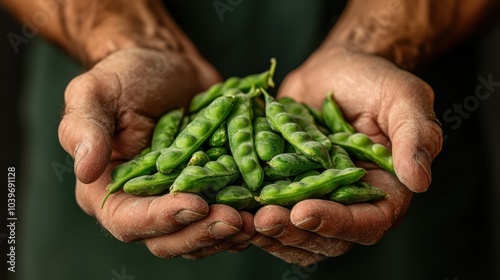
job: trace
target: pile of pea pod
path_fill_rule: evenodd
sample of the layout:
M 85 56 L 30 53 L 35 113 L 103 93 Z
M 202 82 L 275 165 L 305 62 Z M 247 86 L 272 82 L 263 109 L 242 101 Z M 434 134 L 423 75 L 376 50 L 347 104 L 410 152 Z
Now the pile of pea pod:
M 381 189 L 361 180 L 367 172 L 354 164 L 352 159 L 371 161 L 390 173 L 394 174 L 391 152 L 384 146 L 373 142 L 367 135 L 355 131 L 343 116 L 331 93 L 326 93 L 321 111 L 287 97 L 276 100 L 266 90 L 274 86 L 273 77 L 277 61 L 272 58 L 269 70 L 242 78 L 233 77 L 212 86 L 207 90 L 196 95 L 192 100 L 188 108 L 180 108 L 168 112 L 159 119 L 155 127 L 150 146 L 129 161 L 117 166 L 112 173 L 107 195 L 102 204 L 104 204 L 109 195 L 121 190 L 131 195 L 144 196 L 162 195 L 168 193 L 187 192 L 199 194 L 209 203 L 219 203 L 229 205 L 237 209 L 253 210 L 268 204 L 292 206 L 301 200 L 315 198 L 326 199 L 345 204 L 382 200 L 386 195 Z

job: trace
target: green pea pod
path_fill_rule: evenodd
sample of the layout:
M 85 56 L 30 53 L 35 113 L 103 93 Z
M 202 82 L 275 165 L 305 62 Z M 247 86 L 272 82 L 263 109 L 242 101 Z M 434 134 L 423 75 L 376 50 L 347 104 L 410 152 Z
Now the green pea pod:
M 333 92 L 327 93 L 322 105 L 322 112 L 325 124 L 332 132 L 332 133 L 343 132 L 351 133 L 355 133 L 354 128 L 345 120 L 341 111 L 339 107 L 335 101 L 333 97 Z
M 214 161 L 216 160 L 223 155 L 228 155 L 228 152 L 226 148 L 224 147 L 214 147 L 207 150 L 206 153 L 210 159 L 210 160 Z
M 256 117 L 253 122 L 255 147 L 256 152 L 259 158 L 263 161 L 269 161 L 275 156 L 284 152 L 285 146 L 285 141 L 283 137 L 273 131 L 266 117 Z
M 280 132 L 282 136 L 300 152 L 311 159 L 321 163 L 324 168 L 327 169 L 334 168 L 327 148 L 322 144 L 316 141 L 314 141 L 310 135 L 301 129 L 300 125 L 296 122 L 292 115 L 288 113 L 283 105 L 275 101 L 266 91 L 262 89 L 266 100 L 266 114 L 273 130 Z
M 184 110 L 185 109 L 181 108 L 168 112 L 161 117 L 156 124 L 154 129 L 152 138 L 151 147 L 152 151 L 154 151 L 169 147 L 173 142 L 179 129 L 179 125 L 183 117 Z
M 252 209 L 260 205 L 255 199 L 254 195 L 248 188 L 241 186 L 231 185 L 233 186 L 228 186 L 224 188 L 217 193 L 216 199 L 216 203 L 228 205 L 238 210 L 247 210 Z
M 236 96 L 236 101 L 231 113 L 228 117 L 227 122 L 228 140 L 231 152 L 239 169 L 243 179 L 246 183 L 249 189 L 253 191 L 259 188 L 264 178 L 264 174 L 257 155 L 254 144 L 254 135 L 252 121 L 253 117 L 251 95 L 254 93 L 245 94 L 241 93 Z
M 366 134 L 360 133 L 351 134 L 343 132 L 345 133 L 336 133 L 328 136 L 333 144 L 340 146 L 346 150 L 351 155 L 361 160 L 369 161 L 373 162 L 383 169 L 396 176 L 393 165 L 392 152 L 382 145 L 374 143 Z
M 208 140 L 208 143 L 210 147 L 219 147 L 223 146 L 227 143 L 228 139 L 227 133 L 226 122 L 223 122 L 219 128 L 212 134 Z
M 310 135 L 311 135 L 312 139 L 322 144 L 330 151 L 331 143 L 327 136 L 320 131 L 316 125 L 314 121 L 314 117 L 310 114 L 308 109 L 302 104 L 295 101 L 291 98 L 286 97 L 278 100 L 278 102 L 284 105 L 287 112 L 291 114 L 303 130 Z
M 140 157 L 151 152 L 151 146 L 144 148 L 140 153 L 130 159 L 132 160 Z
M 332 161 L 336 169 L 344 169 L 348 168 L 355 167 L 355 165 L 352 161 L 349 155 L 346 150 L 337 145 L 332 145 L 331 152 Z
M 282 186 L 277 184 L 273 184 L 263 187 L 259 196 L 255 199 L 262 204 L 272 204 L 286 206 L 291 206 L 302 200 L 314 198 L 319 198 L 326 194 L 333 192 L 340 185 L 352 184 L 362 178 L 367 172 L 361 168 L 349 168 L 344 170 L 332 169 L 328 169 L 322 172 L 320 175 L 307 177 L 298 182 L 293 182 L 288 185 Z
M 371 202 L 375 201 L 380 200 L 386 197 L 386 193 L 382 190 L 378 188 L 367 182 L 356 182 L 356 183 L 348 185 L 341 186 L 334 190 L 329 196 L 330 200 L 344 204 L 348 205 L 349 204 L 359 203 L 366 202 Z
M 227 155 L 223 155 L 216 161 L 209 161 L 204 167 L 196 166 L 189 166 L 183 169 L 181 173 L 174 182 L 170 188 L 170 193 L 183 192 L 200 193 L 205 195 L 210 194 L 214 196 L 218 191 L 237 180 L 240 174 L 233 157 Z
M 150 175 L 145 175 L 134 178 L 126 182 L 123 188 L 124 192 L 132 195 L 141 196 L 150 196 L 157 195 L 163 192 L 169 188 L 181 172 L 181 170 L 173 170 L 170 174 L 165 174 L 160 172 Z
M 276 175 L 286 177 L 296 176 L 298 174 L 303 172 L 312 170 L 322 168 L 321 164 L 315 161 L 310 159 L 303 154 L 291 153 L 285 153 L 275 156 L 266 164 L 270 167 L 265 169 L 266 175 Z
M 225 91 L 229 90 L 234 88 L 244 92 L 248 91 L 252 88 L 263 88 L 274 87 L 274 83 L 273 78 L 276 67 L 276 60 L 271 58 L 271 64 L 270 69 L 262 73 L 258 74 L 254 74 L 243 78 L 239 78 L 233 77 L 226 80 L 225 82 L 216 84 L 212 86 L 206 91 L 198 94 L 194 96 L 190 103 L 189 108 L 189 112 L 194 112 L 198 111 L 203 108 L 209 104 L 216 98 L 223 95 Z
M 211 160 L 209 156 L 204 152 L 200 150 L 193 153 L 193 154 L 188 162 L 186 166 L 203 166 Z
M 179 128 L 176 134 L 176 138 L 183 130 L 184 132 L 184 130 L 191 121 L 191 120 L 190 116 L 187 115 L 183 117 L 179 125 Z
M 195 119 L 189 123 L 185 129 L 178 135 L 171 146 L 163 150 L 157 161 L 157 170 L 163 173 L 168 173 L 185 161 L 196 151 L 199 149 L 203 142 L 207 140 L 226 118 L 233 106 L 235 98 L 231 96 L 221 96 L 216 99 L 197 115 Z
M 325 125 L 325 123 L 323 115 L 321 111 L 314 107 L 306 103 L 303 103 L 304 106 L 308 109 L 310 113 L 314 118 L 315 122 L 318 124 Z M 331 134 L 329 133 L 325 134 L 327 135 Z
M 308 170 L 310 171 L 305 171 L 296 175 L 296 176 L 293 181 L 296 182 L 298 182 L 307 177 L 312 176 L 316 176 L 321 174 L 321 172 L 317 170 Z
M 280 172 L 276 170 L 271 168 L 271 167 L 267 165 L 263 167 L 264 173 L 264 179 L 269 181 L 273 181 L 286 179 L 288 178 L 287 176 L 283 176 Z
M 118 191 L 122 188 L 125 183 L 131 179 L 144 175 L 149 175 L 155 169 L 155 165 L 157 160 L 161 154 L 162 151 L 153 151 L 149 153 L 142 156 L 119 165 L 114 168 L 111 174 L 111 182 L 106 186 L 107 193 L 101 205 L 101 209 L 103 207 L 109 195 Z
M 258 117 L 265 117 L 265 102 L 260 98 L 253 98 L 252 100 L 253 104 L 252 108 L 253 110 L 253 114 L 255 118 Z

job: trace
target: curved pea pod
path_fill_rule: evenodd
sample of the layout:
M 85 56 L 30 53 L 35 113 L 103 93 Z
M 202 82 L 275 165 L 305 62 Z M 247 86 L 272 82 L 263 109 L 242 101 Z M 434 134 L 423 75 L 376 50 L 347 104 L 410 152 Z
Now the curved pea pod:
M 329 195 L 330 200 L 347 205 L 356 203 L 369 202 L 380 200 L 386 197 L 386 193 L 382 190 L 378 188 L 367 182 L 358 182 L 348 185 L 340 186 Z
M 284 153 L 276 156 L 271 159 L 266 165 L 270 168 L 265 169 L 266 175 L 271 174 L 286 177 L 290 177 L 306 171 L 322 168 L 321 164 L 315 161 L 310 159 L 302 154 L 292 153 Z
M 154 151 L 169 147 L 173 142 L 175 138 L 179 128 L 180 123 L 183 117 L 184 111 L 183 107 L 166 113 L 159 119 L 155 126 L 153 133 L 151 145 L 151 150 Z
M 185 161 L 196 151 L 199 149 L 203 142 L 207 140 L 226 118 L 233 106 L 235 98 L 231 96 L 221 96 L 216 99 L 203 110 L 197 114 L 196 118 L 188 124 L 184 130 L 177 136 L 171 146 L 163 150 L 157 161 L 157 170 L 163 173 L 168 173 Z
M 227 143 L 228 139 L 226 122 L 223 122 L 219 128 L 212 134 L 208 140 L 209 146 L 214 147 L 219 147 L 223 146 Z
M 249 95 L 241 93 L 241 94 L 236 95 L 236 101 L 232 111 L 227 120 L 227 126 L 229 143 L 230 149 L 236 163 L 244 181 L 250 190 L 255 190 L 259 188 L 264 178 L 264 174 L 257 155 L 254 144 L 254 135 L 252 121 L 252 102 Z
M 151 152 L 151 146 L 144 148 L 140 153 L 130 159 L 132 160 L 140 157 Z
M 322 107 L 322 112 L 324 121 L 326 126 L 334 133 L 340 132 L 355 133 L 354 128 L 345 120 L 341 111 L 339 107 L 335 101 L 333 97 L 333 92 L 328 92 L 323 102 Z
M 177 132 L 176 137 L 184 130 L 191 121 L 191 120 L 190 116 L 187 115 L 183 117 L 179 125 L 179 128 Z
M 374 143 L 366 134 L 360 133 L 351 134 L 349 133 L 336 133 L 328 136 L 334 145 L 335 144 L 343 148 L 351 155 L 361 160 L 369 161 L 373 162 L 383 169 L 396 176 L 393 165 L 392 152 L 382 145 Z
M 301 129 L 300 125 L 296 122 L 292 115 L 288 113 L 283 105 L 275 101 L 266 91 L 262 89 L 266 100 L 266 114 L 273 130 L 280 132 L 285 139 L 297 149 L 297 151 L 305 155 L 309 158 L 322 164 L 325 169 L 329 169 L 333 167 L 333 165 L 327 148 L 322 144 L 316 141 L 314 141 L 310 135 Z
M 224 155 L 228 155 L 228 152 L 226 148 L 224 147 L 214 147 L 207 150 L 206 153 L 210 159 L 211 160 L 213 161 L 218 159 L 220 156 Z
M 187 192 L 205 194 L 211 194 L 215 195 L 218 191 L 237 180 L 240 174 L 233 157 L 227 155 L 223 155 L 216 161 L 209 161 L 204 167 L 196 166 L 189 166 L 183 169 L 181 173 L 174 182 L 170 188 L 170 193 L 183 192 Z
M 303 105 L 307 108 L 310 113 L 314 118 L 315 122 L 319 123 L 317 124 L 325 125 L 325 123 L 322 112 L 316 108 L 306 103 L 303 103 Z M 325 135 L 329 135 L 331 133 L 329 133 Z
M 312 176 L 316 176 L 321 174 L 321 172 L 317 170 L 311 170 L 307 171 L 297 174 L 293 181 L 296 182 L 298 182 L 307 177 Z
M 181 170 L 173 170 L 170 174 L 165 174 L 160 172 L 150 175 L 145 175 L 134 178 L 126 182 L 123 188 L 124 192 L 132 195 L 141 196 L 150 196 L 159 194 L 163 192 L 169 188 L 181 172 Z
M 283 137 L 273 131 L 266 117 L 256 117 L 253 122 L 254 134 L 255 149 L 258 156 L 262 161 L 269 161 L 275 156 L 284 152 L 285 146 L 285 141 Z
M 271 181 L 282 180 L 287 179 L 288 177 L 281 175 L 282 174 L 269 166 L 267 165 L 263 167 L 264 173 L 264 179 L 267 180 Z
M 279 103 L 283 104 L 287 112 L 291 114 L 302 129 L 312 137 L 312 139 L 322 144 L 330 151 L 331 143 L 327 136 L 325 135 L 319 130 L 314 121 L 314 117 L 310 114 L 308 109 L 302 104 L 295 101 L 292 98 L 286 97 L 278 100 Z
M 203 166 L 211 160 L 209 156 L 204 152 L 200 150 L 193 153 L 193 154 L 188 162 L 186 166 Z
M 233 88 L 245 92 L 249 91 L 252 87 L 259 88 L 263 88 L 274 87 L 274 83 L 273 78 L 275 72 L 276 66 L 276 60 L 271 58 L 271 64 L 270 69 L 262 73 L 250 75 L 243 78 L 232 77 L 228 79 L 222 83 L 217 83 L 210 87 L 207 91 L 199 93 L 191 100 L 189 107 L 189 112 L 194 112 L 198 111 L 203 108 L 209 104 L 218 97 L 223 95 L 225 91 Z
M 241 210 L 252 209 L 260 205 L 254 198 L 254 194 L 247 188 L 242 186 L 238 186 L 232 185 L 233 186 L 228 186 L 224 188 L 217 193 L 216 199 L 216 203 L 228 205 L 236 209 Z
M 114 168 L 111 174 L 111 182 L 106 186 L 107 193 L 102 203 L 101 208 L 103 207 L 109 195 L 118 191 L 122 188 L 125 183 L 131 179 L 144 175 L 149 175 L 155 169 L 155 165 L 157 160 L 161 154 L 161 151 L 154 151 L 119 165 Z
M 336 169 L 344 169 L 352 167 L 356 167 L 354 163 L 352 161 L 349 155 L 346 150 L 341 147 L 337 145 L 332 145 L 331 152 L 332 161 Z
M 340 185 L 352 184 L 362 178 L 367 172 L 361 168 L 349 168 L 344 170 L 332 169 L 328 169 L 322 172 L 320 175 L 307 177 L 298 182 L 293 182 L 288 185 L 283 185 L 273 184 L 263 187 L 259 196 L 255 199 L 262 204 L 272 204 L 286 206 L 291 206 L 302 200 L 314 198 L 319 198 L 326 194 L 333 192 Z

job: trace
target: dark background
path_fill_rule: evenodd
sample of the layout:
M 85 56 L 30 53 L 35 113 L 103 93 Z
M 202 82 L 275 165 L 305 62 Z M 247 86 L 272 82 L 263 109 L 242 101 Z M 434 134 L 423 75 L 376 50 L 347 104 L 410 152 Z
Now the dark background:
M 322 265 L 319 270 L 332 269 L 342 266 L 352 266 L 352 279 L 363 279 L 363 269 L 354 269 L 359 255 L 366 252 L 382 255 L 389 252 L 397 255 L 398 261 L 385 267 L 366 267 L 375 270 L 398 270 L 407 274 L 409 279 L 488 279 L 499 279 L 500 249 L 499 239 L 500 209 L 500 182 L 498 178 L 500 151 L 499 106 L 498 87 L 487 100 L 481 101 L 477 109 L 472 111 L 457 129 L 453 129 L 452 123 L 444 121 L 443 114 L 455 104 L 463 104 L 480 83 L 478 78 L 492 76 L 492 80 L 500 82 L 500 55 L 498 51 L 500 44 L 500 28 L 497 26 L 478 35 L 466 43 L 460 45 L 416 73 L 428 82 L 436 92 L 435 109 L 447 136 L 443 150 L 433 165 L 433 183 L 427 193 L 415 195 L 409 210 L 402 224 L 393 230 L 377 245 L 368 247 L 355 247 L 352 252 L 333 261 L 328 266 Z M 21 45 L 19 53 L 15 53 L 6 35 L 10 32 L 21 34 L 21 27 L 0 8 L 0 76 L 2 124 L 2 166 L 5 174 L 8 166 L 14 166 L 19 170 L 16 177 L 30 176 L 26 170 L 19 169 L 22 165 L 24 141 L 22 119 L 19 108 L 21 100 L 21 87 L 31 81 L 23 80 L 26 62 L 25 50 L 28 46 Z M 23 196 L 32 186 L 18 185 L 16 191 L 18 216 L 22 215 Z M 392 244 L 391 239 L 400 236 L 409 240 L 403 248 L 400 242 Z M 5 240 L 1 239 L 1 261 L 6 256 Z M 0 186 L 3 212 L 4 216 L 5 186 Z M 18 243 L 22 246 L 22 236 L 17 236 Z M 136 279 L 143 279 L 138 274 Z M 2 228 L 0 234 L 7 230 Z

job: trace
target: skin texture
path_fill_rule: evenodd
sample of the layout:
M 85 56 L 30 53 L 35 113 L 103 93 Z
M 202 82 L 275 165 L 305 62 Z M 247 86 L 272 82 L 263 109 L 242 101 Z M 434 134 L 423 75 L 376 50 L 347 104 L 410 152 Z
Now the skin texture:
M 331 201 L 305 200 L 290 209 L 277 206 L 264 206 L 255 215 L 223 205 L 208 205 L 198 196 L 184 193 L 154 197 L 136 197 L 120 192 L 110 196 L 104 209 L 100 209 L 112 169 L 118 164 L 137 154 L 147 146 L 156 120 L 166 111 L 187 105 L 187 98 L 221 80 L 219 75 L 199 54 L 193 45 L 173 21 L 158 0 L 125 2 L 117 0 L 81 1 L 49 0 L 2 0 L 7 8 L 20 18 L 31 18 L 40 9 L 52 11 L 47 24 L 38 27 L 39 34 L 49 39 L 87 66 L 88 71 L 75 78 L 66 88 L 64 114 L 60 124 L 59 137 L 62 147 L 75 159 L 76 199 L 81 208 L 118 239 L 125 242 L 141 240 L 157 256 L 167 258 L 178 256 L 194 259 L 205 257 L 224 250 L 237 251 L 244 249 L 251 243 L 288 262 L 306 265 L 316 262 L 327 256 L 339 256 L 356 244 L 374 244 L 402 218 L 414 191 L 421 192 L 429 187 L 431 162 L 441 149 L 441 132 L 432 110 L 433 92 L 427 84 L 404 69 L 411 69 L 420 62 L 431 58 L 472 34 L 480 25 L 488 11 L 495 11 L 492 0 L 400 1 L 383 0 L 373 1 L 352 0 L 323 45 L 297 69 L 288 75 L 278 93 L 319 108 L 325 92 L 332 90 L 347 120 L 359 131 L 368 134 L 374 141 L 392 147 L 397 178 L 371 165 L 364 179 L 383 189 L 388 195 L 387 199 L 373 203 L 345 206 Z M 368 28 L 373 12 L 389 10 L 391 1 L 400 3 L 388 22 Z

